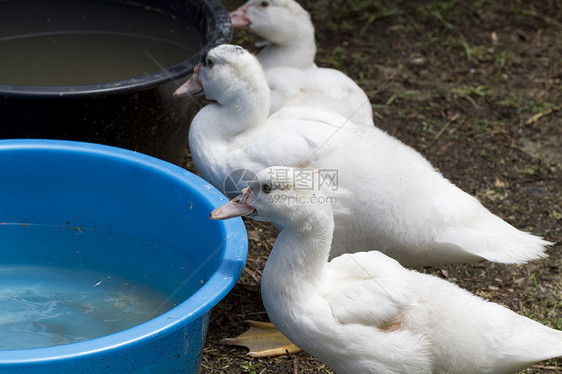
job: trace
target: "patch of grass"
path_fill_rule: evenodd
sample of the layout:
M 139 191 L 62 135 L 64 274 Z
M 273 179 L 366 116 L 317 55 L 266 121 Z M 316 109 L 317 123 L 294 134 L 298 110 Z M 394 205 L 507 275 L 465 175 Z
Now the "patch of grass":
M 401 13 L 400 9 L 398 8 L 392 8 L 386 9 L 382 8 L 378 11 L 374 11 L 376 12 L 371 13 L 369 17 L 365 22 L 359 33 L 359 35 L 365 35 L 367 27 L 373 23 L 375 21 L 382 18 L 396 15 Z M 380 3 L 378 1 L 374 3 Z M 369 3 L 371 3 L 370 0 Z
M 404 90 L 397 92 L 391 94 L 391 95 L 384 103 L 380 104 L 375 103 L 371 105 L 373 109 L 383 110 L 387 114 L 391 112 L 390 108 L 392 107 L 398 109 L 394 113 L 399 117 L 405 117 L 410 114 L 415 110 L 408 106 L 405 107 L 400 105 L 399 103 L 402 99 L 407 100 L 416 100 L 420 94 L 420 91 L 416 90 Z
M 467 40 L 463 38 L 459 41 L 460 45 L 463 49 L 467 59 L 468 60 L 477 59 L 475 60 L 481 61 L 485 59 L 486 57 L 486 51 L 485 47 L 481 46 L 472 46 L 466 41 Z
M 500 50 L 496 50 L 495 53 L 495 62 L 499 67 L 503 67 L 506 65 L 506 61 L 507 61 L 509 57 L 509 53 L 505 51 Z
M 335 69 L 341 70 L 347 68 L 350 66 L 358 67 L 357 68 L 360 72 L 368 69 L 369 59 L 365 54 L 359 51 L 352 54 L 349 53 L 349 47 L 344 45 L 340 45 L 333 48 L 331 55 L 327 59 L 326 63 L 331 67 Z
M 540 311 L 528 310 L 524 311 L 523 315 L 538 322 L 539 322 L 544 325 L 555 329 L 562 330 L 562 318 L 549 318 L 544 316 Z
M 396 15 L 401 13 L 400 7 L 387 7 L 386 3 L 379 0 L 375 1 L 367 0 L 354 1 L 340 0 L 332 0 L 329 5 L 330 13 L 335 16 L 326 21 L 330 28 L 339 31 L 354 32 L 360 35 L 365 35 L 367 27 L 377 20 L 387 17 Z M 359 32 L 357 33 L 357 24 L 362 25 Z M 351 23 L 349 20 L 353 20 Z
M 417 13 L 421 16 L 423 24 L 432 24 L 434 20 L 437 22 L 437 26 L 432 29 L 431 34 L 436 33 L 443 35 L 452 32 L 455 28 L 455 21 L 463 17 L 470 16 L 478 17 L 484 10 L 489 0 L 476 0 L 469 2 L 465 2 L 461 0 L 434 0 L 417 8 Z M 434 35 L 430 38 L 433 42 L 438 41 Z
M 547 101 L 538 100 L 532 95 L 525 92 L 516 94 L 511 94 L 502 99 L 497 101 L 496 104 L 506 107 L 511 108 L 517 111 L 517 113 L 529 112 L 533 114 L 541 113 L 547 111 L 559 111 L 561 107 Z
M 529 280 L 530 284 L 534 287 L 537 287 L 538 286 L 538 282 L 536 278 L 536 275 L 534 273 L 529 276 Z
M 442 26 L 449 30 L 453 29 L 453 25 L 452 20 L 463 10 L 459 5 L 457 0 L 434 0 L 429 4 L 419 8 L 418 10 L 420 14 L 424 17 L 434 18 L 440 22 Z
M 462 86 L 459 88 L 452 88 L 449 92 L 456 94 L 469 96 L 484 97 L 490 95 L 493 91 L 493 87 L 486 85 L 479 85 L 474 87 L 470 86 Z
M 333 0 L 329 3 L 331 7 L 336 9 L 340 15 L 347 16 L 353 16 L 356 20 L 369 21 L 371 22 L 378 19 L 402 13 L 399 7 L 386 7 L 386 4 L 379 0 L 375 1 L 369 0 L 352 1 L 342 0 Z
M 444 110 L 445 106 L 437 100 L 434 100 L 434 93 L 432 92 L 431 96 L 431 100 L 428 101 L 426 105 L 421 109 L 424 111 L 435 111 L 440 112 Z
M 521 171 L 522 174 L 530 176 L 537 175 L 547 175 L 551 173 L 552 171 L 549 163 L 546 162 L 542 160 L 534 164 L 528 165 L 526 165 Z
M 421 121 L 422 126 L 422 130 L 426 133 L 432 135 L 436 135 L 441 129 L 444 125 L 441 121 L 435 119 L 429 118 Z
M 424 36 L 427 43 L 431 45 L 434 44 L 440 44 L 444 39 L 443 35 L 437 33 L 433 30 L 428 30 L 430 31 L 426 31 Z
M 524 0 L 516 0 L 511 2 L 511 6 L 510 11 L 514 14 L 528 14 L 530 15 L 537 14 L 537 11 L 534 5 L 534 4 Z
M 260 364 L 262 363 L 254 363 L 250 362 L 250 363 L 242 365 L 241 366 L 242 370 L 243 368 L 247 374 L 257 374 L 259 373 L 255 370 L 262 365 Z
M 395 99 L 402 98 L 410 98 L 419 94 L 419 91 L 415 90 L 403 90 L 405 91 L 398 92 L 393 94 L 385 103 L 386 106 L 389 106 L 397 100 Z
M 345 66 L 346 64 L 346 56 L 347 56 L 346 52 L 344 48 L 340 46 L 336 46 L 333 50 L 333 53 L 330 62 L 331 67 L 336 68 L 334 69 L 339 69 Z
M 495 57 L 490 54 L 487 47 L 480 45 L 472 45 L 466 40 L 464 36 L 459 37 L 461 38 L 452 38 L 446 39 L 444 43 L 445 47 L 449 50 L 453 50 L 460 49 L 466 57 L 467 61 L 477 62 L 475 63 L 486 61 L 493 61 Z
M 473 122 L 471 126 L 471 130 L 474 134 L 474 138 L 479 139 L 485 136 L 491 136 L 494 131 L 494 128 L 498 127 L 502 127 L 507 124 L 503 121 L 498 120 L 480 119 L 476 120 L 478 121 Z
M 508 107 L 518 110 L 517 111 L 517 112 L 521 112 L 525 102 L 526 102 L 525 94 L 523 93 L 519 93 L 515 95 L 511 94 L 500 100 L 495 103 L 499 105 L 501 106 Z
M 547 102 L 533 102 L 531 107 L 530 110 L 532 114 L 540 113 L 544 112 L 548 110 L 560 110 L 560 107 L 551 103 Z
M 396 116 L 400 118 L 405 118 L 412 114 L 415 111 L 412 109 L 408 108 L 404 108 L 402 109 L 398 109 L 396 112 Z

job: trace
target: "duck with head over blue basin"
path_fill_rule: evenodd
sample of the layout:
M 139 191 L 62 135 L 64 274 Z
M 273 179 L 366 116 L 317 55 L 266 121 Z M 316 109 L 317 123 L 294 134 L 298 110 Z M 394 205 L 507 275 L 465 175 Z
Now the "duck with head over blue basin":
M 356 374 L 379 373 L 409 374 L 413 373 L 504 374 L 516 373 L 537 362 L 562 356 L 562 332 L 517 314 L 500 305 L 486 301 L 443 279 L 404 268 L 398 262 L 379 251 L 348 253 L 329 260 L 334 228 L 333 208 L 338 202 L 329 199 L 316 188 L 297 181 L 298 170 L 281 166 L 264 169 L 240 195 L 211 213 L 211 218 L 220 220 L 247 215 L 259 221 L 271 221 L 283 227 L 268 258 L 261 279 L 261 295 L 268 316 L 284 335 L 301 348 L 319 359 L 337 373 Z

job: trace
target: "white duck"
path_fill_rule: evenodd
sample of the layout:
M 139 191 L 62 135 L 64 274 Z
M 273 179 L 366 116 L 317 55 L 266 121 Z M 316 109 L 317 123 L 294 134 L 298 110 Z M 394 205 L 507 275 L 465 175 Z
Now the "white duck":
M 540 238 L 518 230 L 490 212 L 477 201 L 444 178 L 419 153 L 377 128 L 357 125 L 337 114 L 316 108 L 287 107 L 268 118 L 269 91 L 263 70 L 254 56 L 239 46 L 221 45 L 208 52 L 190 80 L 177 90 L 176 95 L 193 94 L 203 89 L 207 99 L 217 101 L 202 108 L 190 125 L 189 145 L 195 166 L 202 177 L 224 192 L 226 179 L 235 170 L 246 169 L 256 173 L 266 167 L 276 165 L 321 169 L 325 176 L 323 189 L 328 196 L 336 198 L 338 203 L 334 210 L 336 226 L 332 248 L 332 257 L 351 251 L 377 249 L 398 260 L 405 266 L 417 266 L 487 260 L 506 263 L 521 263 L 544 256 L 545 245 L 552 244 Z
M 316 51 L 314 29 L 309 13 L 294 0 L 251 0 L 231 14 L 233 28 L 247 28 L 252 32 L 267 40 L 267 45 L 258 53 L 258 58 L 264 67 L 272 94 L 270 114 L 284 107 L 290 105 L 319 107 L 333 110 L 358 123 L 370 125 L 374 124 L 371 106 L 367 95 L 352 79 L 340 71 L 328 68 L 318 68 L 314 62 Z
M 339 373 L 485 373 L 496 374 L 517 372 L 539 361 L 562 356 L 562 331 L 554 330 L 515 313 L 502 306 L 484 300 L 442 279 L 403 268 L 398 262 L 377 251 L 346 254 L 328 261 L 334 227 L 332 207 L 318 191 L 301 188 L 298 181 L 291 177 L 297 174 L 291 168 L 273 167 L 259 173 L 256 180 L 239 196 L 211 213 L 211 219 L 224 219 L 246 215 L 258 220 L 273 221 L 284 227 L 277 239 L 267 261 L 261 280 L 261 295 L 269 318 L 289 339 Z M 289 178 L 273 179 L 276 175 L 285 175 Z

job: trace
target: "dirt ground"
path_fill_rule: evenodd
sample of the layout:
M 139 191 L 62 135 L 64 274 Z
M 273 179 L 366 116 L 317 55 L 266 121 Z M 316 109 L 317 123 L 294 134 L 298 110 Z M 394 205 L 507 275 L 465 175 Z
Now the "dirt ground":
M 562 138 L 562 3 L 555 0 L 432 0 L 405 1 L 341 0 L 300 0 L 301 4 L 310 11 L 315 25 L 318 49 L 317 65 L 343 70 L 367 91 L 373 106 L 376 125 L 419 151 L 452 182 L 476 197 L 493 212 L 520 229 L 538 234 L 557 244 L 549 249 L 549 258 L 523 265 L 505 265 L 486 262 L 471 264 L 416 269 L 444 278 L 474 293 L 555 328 L 562 329 Z M 223 346 L 218 342 L 223 338 L 237 335 L 247 329 L 242 322 L 247 319 L 268 320 L 260 300 L 259 279 L 277 233 L 272 225 L 246 220 L 249 238 L 249 257 L 242 277 L 230 293 L 213 311 L 200 373 L 331 373 L 324 365 L 304 352 L 293 355 L 267 359 L 250 359 L 244 348 Z M 524 373 L 562 373 L 562 359 L 538 363 Z M 233 42 L 254 51 L 254 38 L 245 32 L 235 32 Z M 223 0 L 227 9 L 232 10 L 242 4 L 244 0 Z

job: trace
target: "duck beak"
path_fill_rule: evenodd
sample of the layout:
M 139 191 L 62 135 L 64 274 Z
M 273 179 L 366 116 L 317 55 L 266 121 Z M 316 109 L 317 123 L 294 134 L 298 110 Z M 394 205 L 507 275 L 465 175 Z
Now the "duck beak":
M 194 72 L 190 78 L 173 93 L 173 97 L 176 98 L 196 95 L 203 92 L 203 87 L 199 76 L 199 72 L 201 68 L 201 64 L 199 64 L 194 68 Z
M 231 218 L 244 216 L 252 214 L 256 212 L 255 208 L 254 208 L 248 204 L 248 199 L 252 196 L 252 192 L 250 187 L 249 187 L 242 190 L 242 194 L 233 199 L 224 205 L 212 211 L 210 215 L 210 219 L 217 220 L 223 220 Z
M 246 5 L 239 8 L 235 11 L 230 13 L 231 23 L 232 23 L 232 27 L 236 29 L 245 29 L 249 27 L 250 23 L 246 16 L 247 11 L 250 5 Z

